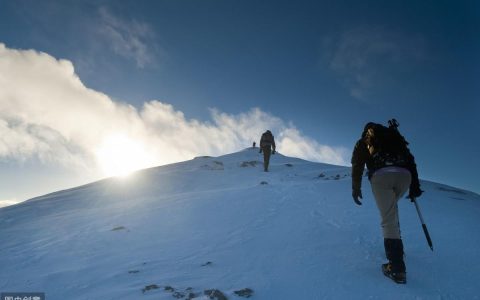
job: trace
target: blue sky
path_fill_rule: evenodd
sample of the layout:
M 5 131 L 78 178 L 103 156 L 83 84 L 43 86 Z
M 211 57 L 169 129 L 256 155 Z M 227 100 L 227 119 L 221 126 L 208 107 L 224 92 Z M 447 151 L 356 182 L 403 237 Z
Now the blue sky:
M 106 148 L 130 148 L 130 154 L 149 157 L 137 165 L 146 166 L 177 161 L 199 155 L 215 155 L 240 149 L 268 127 L 280 138 L 284 153 L 313 160 L 348 164 L 352 147 L 367 121 L 384 122 L 393 117 L 397 118 L 416 158 L 420 177 L 480 192 L 477 171 L 480 166 L 479 112 L 480 45 L 479 30 L 480 5 L 474 1 L 403 1 L 388 3 L 380 1 L 3 1 L 0 5 L 0 43 L 4 44 L 3 80 L 0 119 L 4 121 L 0 162 L 0 200 L 24 198 L 94 180 L 108 175 L 97 170 L 100 154 L 112 158 Z M 121 122 L 128 120 L 135 130 Z M 78 78 L 84 86 L 77 85 L 74 78 Z M 85 95 L 69 98 L 70 93 Z M 68 105 L 61 101 L 68 96 Z M 11 70 L 19 70 L 14 77 Z

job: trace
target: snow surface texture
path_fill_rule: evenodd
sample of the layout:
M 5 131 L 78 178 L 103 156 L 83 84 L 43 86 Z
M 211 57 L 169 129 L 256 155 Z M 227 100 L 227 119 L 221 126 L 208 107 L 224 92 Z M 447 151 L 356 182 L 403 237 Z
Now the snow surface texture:
M 36 198 L 20 204 L 0 209 L 0 292 L 45 292 L 48 299 L 206 299 L 215 294 L 217 298 L 243 299 L 249 295 L 255 299 L 479 299 L 480 263 L 480 195 L 443 185 L 422 181 L 422 188 L 427 192 L 418 200 L 434 243 L 434 253 L 428 248 L 414 205 L 405 199 L 400 202 L 400 215 L 406 255 L 408 284 L 397 285 L 383 275 L 379 267 L 385 260 L 378 212 L 366 178 L 363 183 L 363 207 L 356 206 L 351 197 L 350 168 L 310 162 L 277 154 L 271 157 L 270 173 L 263 172 L 262 156 L 256 148 L 218 157 L 199 157 L 189 161 L 140 171 L 127 179 L 113 178 Z

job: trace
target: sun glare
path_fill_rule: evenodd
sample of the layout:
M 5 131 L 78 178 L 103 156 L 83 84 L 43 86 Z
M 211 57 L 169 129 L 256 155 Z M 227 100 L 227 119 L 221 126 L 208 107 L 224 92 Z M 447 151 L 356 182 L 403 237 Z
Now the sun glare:
M 151 160 L 145 149 L 141 143 L 121 134 L 116 134 L 107 137 L 96 151 L 96 157 L 100 167 L 106 176 L 119 176 L 124 177 L 137 170 L 151 166 Z

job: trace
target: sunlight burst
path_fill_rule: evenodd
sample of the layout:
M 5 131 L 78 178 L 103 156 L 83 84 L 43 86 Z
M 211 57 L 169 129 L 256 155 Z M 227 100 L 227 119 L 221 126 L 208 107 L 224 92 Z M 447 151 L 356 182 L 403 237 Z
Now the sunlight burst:
M 151 166 L 152 166 L 152 160 L 141 143 L 130 138 L 122 134 L 115 134 L 107 137 L 96 151 L 96 158 L 102 170 L 106 176 L 126 176 L 137 170 Z

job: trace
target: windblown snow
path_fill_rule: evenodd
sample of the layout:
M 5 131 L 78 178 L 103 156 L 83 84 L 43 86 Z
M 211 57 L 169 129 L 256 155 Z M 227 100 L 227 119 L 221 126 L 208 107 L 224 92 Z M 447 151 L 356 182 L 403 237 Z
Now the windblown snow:
M 350 168 L 311 162 L 276 154 L 271 157 L 270 173 L 263 172 L 263 161 L 256 148 L 218 157 L 200 157 L 184 162 L 140 171 L 127 178 L 112 178 L 76 188 L 58 192 L 0 209 L 0 292 L 46 292 L 46 299 L 240 299 L 246 298 L 263 299 L 480 299 L 477 285 L 480 280 L 480 195 L 432 182 L 421 181 L 425 193 L 418 201 L 434 244 L 434 253 L 427 245 L 415 207 L 406 198 L 399 203 L 402 234 L 405 246 L 408 284 L 397 285 L 383 275 L 379 267 L 385 260 L 379 216 L 367 179 L 363 182 L 363 207 L 356 206 L 351 197 Z

